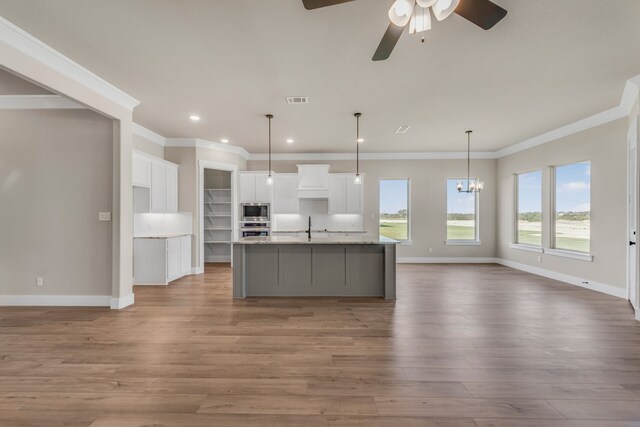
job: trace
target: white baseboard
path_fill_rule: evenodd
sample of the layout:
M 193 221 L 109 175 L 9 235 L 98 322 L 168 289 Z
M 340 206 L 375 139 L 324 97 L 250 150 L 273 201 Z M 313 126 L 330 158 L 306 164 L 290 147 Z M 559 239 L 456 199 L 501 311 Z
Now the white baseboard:
M 191 272 L 191 274 L 203 274 L 204 272 L 204 268 L 202 267 L 192 267 Z
M 117 298 L 111 298 L 110 303 L 110 308 L 113 309 L 121 309 L 129 306 L 134 304 L 134 295 L 133 293 L 129 294 L 129 295 Z
M 420 257 L 397 257 L 397 263 L 412 264 L 429 264 L 438 263 L 449 264 L 470 263 L 474 264 L 481 263 L 496 263 L 496 259 L 489 257 Z
M 0 306 L 97 306 L 110 307 L 112 299 L 111 296 L 94 296 L 90 295 L 86 296 L 70 295 L 0 295 Z
M 627 299 L 627 293 L 626 289 L 578 277 L 536 267 L 503 259 L 496 259 L 496 263 L 512 268 L 534 274 L 570 284 L 603 293 L 620 298 Z

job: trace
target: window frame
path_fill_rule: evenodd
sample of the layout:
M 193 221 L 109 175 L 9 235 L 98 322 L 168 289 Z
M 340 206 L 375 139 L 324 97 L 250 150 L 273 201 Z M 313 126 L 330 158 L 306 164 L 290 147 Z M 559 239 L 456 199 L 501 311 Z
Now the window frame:
M 513 174 L 513 186 L 514 192 L 513 207 L 514 217 L 513 222 L 512 239 L 510 247 L 526 250 L 530 250 L 534 252 L 541 252 L 544 247 L 544 238 L 545 234 L 544 219 L 545 216 L 543 203 L 544 195 L 544 168 L 539 167 L 519 172 Z M 541 234 L 540 245 L 536 245 L 519 242 L 518 234 L 519 230 L 519 196 L 520 192 L 519 183 L 519 176 L 536 172 L 540 172 L 540 181 L 541 227 Z
M 412 222 L 411 201 L 412 197 L 411 184 L 411 177 L 380 177 L 378 180 L 378 222 L 377 229 L 379 238 L 381 237 L 380 230 L 380 219 L 381 211 L 380 206 L 382 198 L 381 197 L 381 181 L 407 181 L 407 239 L 403 240 L 393 239 L 398 241 L 400 245 L 412 245 L 412 234 L 411 236 L 412 229 L 411 220 Z
M 591 249 L 591 238 L 592 234 L 591 229 L 591 223 L 589 229 L 589 252 L 566 249 L 557 247 L 556 237 L 557 206 L 556 208 L 557 192 L 557 168 L 588 162 L 591 171 L 592 161 L 590 158 L 581 158 L 575 160 L 554 164 L 549 166 L 550 184 L 550 199 L 549 203 L 551 216 L 549 231 L 549 247 L 545 249 L 545 253 L 558 256 L 588 261 L 592 261 Z M 592 194 L 591 183 L 591 175 L 589 175 L 589 204 L 591 205 Z M 590 218 L 592 211 L 590 205 Z
M 480 192 L 473 192 L 475 198 L 474 202 L 475 216 L 475 234 L 474 239 L 449 239 L 448 236 L 447 226 L 448 218 L 448 189 L 449 181 L 466 181 L 467 177 L 462 178 L 456 177 L 448 177 L 445 182 L 445 239 L 444 241 L 445 245 L 458 246 L 476 246 L 481 245 L 480 234 Z M 476 177 L 470 177 L 470 179 L 479 179 Z

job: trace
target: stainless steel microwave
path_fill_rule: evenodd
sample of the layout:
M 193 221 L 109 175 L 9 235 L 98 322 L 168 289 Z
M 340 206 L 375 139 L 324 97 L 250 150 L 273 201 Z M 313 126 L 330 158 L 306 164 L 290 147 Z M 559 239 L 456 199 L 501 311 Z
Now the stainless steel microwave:
M 270 205 L 267 203 L 243 203 L 241 206 L 241 221 L 270 221 Z

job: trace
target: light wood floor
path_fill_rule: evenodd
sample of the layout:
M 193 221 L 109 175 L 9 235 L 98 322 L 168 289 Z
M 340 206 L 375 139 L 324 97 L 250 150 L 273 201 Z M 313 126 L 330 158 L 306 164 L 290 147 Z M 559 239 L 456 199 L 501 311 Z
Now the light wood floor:
M 640 415 L 640 324 L 625 301 L 495 265 L 400 265 L 398 273 L 398 298 L 396 303 L 377 299 L 258 299 L 231 301 L 230 267 L 210 265 L 205 276 L 191 276 L 164 287 L 135 287 L 136 306 L 121 310 L 69 308 L 0 308 L 0 426 L 233 426 L 385 425 L 394 426 L 508 426 L 613 427 L 639 425 Z

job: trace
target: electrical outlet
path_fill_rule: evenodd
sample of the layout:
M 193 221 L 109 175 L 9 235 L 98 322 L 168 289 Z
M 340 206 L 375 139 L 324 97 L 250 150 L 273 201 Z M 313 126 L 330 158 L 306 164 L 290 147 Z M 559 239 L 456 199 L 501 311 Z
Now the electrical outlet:
M 537 257 L 538 261 L 538 262 L 542 262 L 542 256 L 540 255 Z
M 433 249 L 432 248 L 428 248 L 428 252 L 431 253 L 433 252 Z
M 99 212 L 99 221 L 111 221 L 111 212 Z
M 36 286 L 41 287 L 45 286 L 44 285 L 44 281 L 43 277 L 37 277 L 36 282 Z

